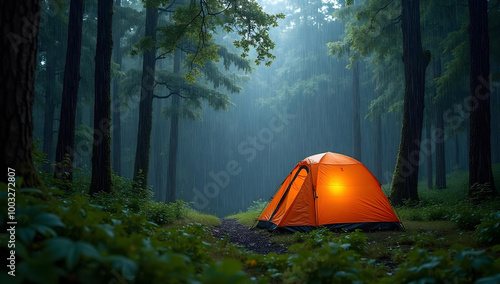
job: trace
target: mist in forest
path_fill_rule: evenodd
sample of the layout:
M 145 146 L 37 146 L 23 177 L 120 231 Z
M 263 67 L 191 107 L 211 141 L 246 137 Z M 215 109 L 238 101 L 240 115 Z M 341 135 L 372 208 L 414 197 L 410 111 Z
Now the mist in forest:
M 272 16 L 283 12 L 284 18 L 276 18 L 278 26 L 269 28 L 269 36 L 274 43 L 272 64 L 256 64 L 257 52 L 251 48 L 247 57 L 241 58 L 242 49 L 233 46 L 239 35 L 217 27 L 211 41 L 218 46 L 218 60 L 207 59 L 205 65 L 197 63 L 190 46 L 180 40 L 175 50 L 167 43 L 171 32 L 161 29 L 174 21 L 176 10 L 186 1 L 175 1 L 156 10 L 156 26 L 151 27 L 157 42 L 152 54 L 155 70 L 151 91 L 152 108 L 141 117 L 141 86 L 144 82 L 145 51 L 151 52 L 151 42 L 144 39 L 148 29 L 147 10 L 141 1 L 115 0 L 112 28 L 113 41 L 111 69 L 111 165 L 114 174 L 129 179 L 137 179 L 138 151 L 149 152 L 148 171 L 146 180 L 155 200 L 165 202 L 180 199 L 190 203 L 194 209 L 221 217 L 244 210 L 258 200 L 268 201 L 298 162 L 314 154 L 332 152 L 350 156 L 362 162 L 377 178 L 389 194 L 399 151 L 403 122 L 405 86 L 405 68 L 402 60 L 404 43 L 401 31 L 401 2 L 392 1 L 384 7 L 383 1 L 285 0 L 258 0 L 264 11 Z M 425 74 L 425 98 L 418 165 L 408 164 L 408 172 L 418 168 L 419 181 L 427 186 L 418 190 L 443 187 L 443 175 L 458 169 L 467 170 L 469 166 L 470 102 L 468 50 L 468 9 L 456 1 L 421 1 L 420 23 L 422 36 L 422 49 L 430 53 Z M 59 130 L 68 32 L 69 4 L 65 1 L 42 1 L 42 10 L 46 15 L 40 25 L 35 86 L 34 133 L 37 149 L 47 154 L 44 171 L 53 171 Z M 75 123 L 74 174 L 91 175 L 94 120 L 95 63 L 97 35 L 97 0 L 86 1 L 83 11 L 80 74 Z M 490 17 L 491 111 L 491 154 L 493 163 L 500 163 L 500 117 L 498 92 L 499 54 L 499 17 Z M 143 135 L 139 126 L 146 128 L 148 113 L 152 116 L 150 138 Z M 365 18 L 357 21 L 355 15 L 364 11 Z M 137 146 L 150 139 L 150 145 Z

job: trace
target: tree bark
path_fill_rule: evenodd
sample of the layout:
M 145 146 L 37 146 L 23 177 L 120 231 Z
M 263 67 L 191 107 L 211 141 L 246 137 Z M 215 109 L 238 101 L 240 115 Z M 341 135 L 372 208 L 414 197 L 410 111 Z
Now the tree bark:
M 95 194 L 101 192 L 105 192 L 110 193 L 112 189 L 111 172 L 111 140 L 110 133 L 111 115 L 110 92 L 110 71 L 112 48 L 112 26 L 113 0 L 99 0 L 98 6 L 97 42 L 95 60 L 95 95 L 94 118 L 94 134 L 92 164 L 92 175 L 90 193 Z
M 119 88 L 118 79 L 114 77 L 113 82 L 113 133 L 112 138 L 113 168 L 117 175 L 121 175 L 121 120 L 120 118 L 121 114 L 120 107 L 121 105 L 119 95 Z M 118 66 L 118 71 L 122 70 L 122 54 L 119 34 L 117 33 L 113 40 L 114 45 L 113 46 L 114 61 Z M 119 7 L 121 6 L 121 0 L 116 0 L 115 5 Z
M 440 98 L 435 106 L 436 118 L 436 130 L 442 134 L 436 136 L 436 189 L 443 189 L 447 187 L 446 182 L 446 162 L 445 151 L 444 130 L 443 107 L 443 103 Z
M 134 166 L 134 175 L 133 179 L 140 188 L 146 189 L 148 184 L 149 160 L 151 139 L 153 100 L 153 95 L 155 79 L 156 46 L 152 46 L 151 50 L 144 50 L 143 57 L 143 68 L 142 75 L 141 96 L 139 110 L 139 121 L 137 143 L 136 154 Z M 146 25 L 145 36 L 153 38 L 154 43 L 156 40 L 156 29 L 158 17 L 157 7 L 148 7 L 146 10 Z
M 34 84 L 39 25 L 40 7 L 40 0 L 30 1 L 0 1 L 0 24 L 2 28 L 0 48 L 1 63 L 0 74 L 0 155 L 1 182 L 7 183 L 9 168 L 15 169 L 15 176 L 23 178 L 22 187 L 42 188 L 42 183 L 34 166 L 32 154 L 33 120 L 32 111 L 34 99 Z
M 353 136 L 354 158 L 361 161 L 362 156 L 361 147 L 360 110 L 360 102 L 359 79 L 359 74 L 358 61 L 354 61 L 352 69 L 353 75 L 353 110 L 352 108 L 353 116 Z
M 75 138 L 75 127 L 76 109 L 78 98 L 80 75 L 80 63 L 81 53 L 82 31 L 84 4 L 84 0 L 73 0 L 70 4 L 70 11 L 68 27 L 68 39 L 66 55 L 66 62 L 64 74 L 60 119 L 56 152 L 54 177 L 62 180 L 65 179 L 71 181 L 73 173 L 74 148 Z
M 401 138 L 397 160 L 392 182 L 390 198 L 394 205 L 401 205 L 407 200 L 414 202 L 419 202 L 418 191 L 418 177 L 420 153 L 420 145 L 422 130 L 424 103 L 425 79 L 425 74 L 430 55 L 425 55 L 422 50 L 420 26 L 420 12 L 418 0 L 402 0 L 402 19 L 401 17 L 403 40 L 403 60 L 405 71 L 405 84 L 404 109 Z
M 440 133 L 436 133 L 436 170 L 436 189 L 443 189 L 447 187 L 446 182 L 446 168 L 445 145 L 445 141 L 444 137 L 445 129 L 444 121 L 443 112 L 444 105 L 443 98 L 438 98 L 435 104 L 435 108 L 436 130 Z M 439 57 L 435 60 L 433 69 L 434 74 L 434 78 L 438 78 L 441 74 L 441 62 Z
M 374 156 L 374 175 L 381 183 L 385 182 L 381 179 L 383 178 L 382 173 L 383 146 L 382 145 L 382 127 L 381 114 L 375 114 L 374 123 L 375 121 L 374 136 L 375 143 Z M 379 89 L 378 91 L 379 83 L 377 79 L 376 86 L 374 95 L 374 99 L 377 99 L 381 95 Z
M 454 168 L 460 168 L 460 153 L 459 138 L 459 134 L 455 131 L 454 135 L 455 137 L 455 164 Z
M 427 164 L 427 188 L 429 189 L 433 189 L 433 168 L 432 155 L 432 151 L 429 151 L 429 152 L 426 158 Z M 428 141 L 432 141 L 431 134 L 431 125 L 429 121 L 429 119 L 427 119 L 426 132 L 426 138 Z
M 54 157 L 53 154 L 54 126 L 53 128 L 54 120 L 54 115 L 55 107 L 53 95 L 54 95 L 54 87 L 56 83 L 56 76 L 57 56 L 55 53 L 55 46 L 48 44 L 49 47 L 46 52 L 47 55 L 45 81 L 45 101 L 44 108 L 45 106 L 44 121 L 44 127 L 43 146 L 42 150 L 47 156 L 49 163 L 43 167 L 45 171 L 51 171 Z
M 491 163 L 491 136 L 490 121 L 491 117 L 490 108 L 490 76 L 489 53 L 488 14 L 488 0 L 469 0 L 469 28 L 470 50 L 470 99 L 471 103 L 470 124 L 469 165 L 469 184 L 468 197 L 475 199 L 485 199 L 489 196 L 493 195 L 497 195 L 493 178 Z
M 377 114 L 375 118 L 375 135 L 374 139 L 375 141 L 374 164 L 375 162 L 374 171 L 374 175 L 378 178 L 380 182 L 384 182 L 382 180 L 382 161 L 383 157 L 382 136 L 382 130 L 381 115 Z
M 171 117 L 170 135 L 169 152 L 169 162 L 167 176 L 166 203 L 173 202 L 175 201 L 176 189 L 176 170 L 177 160 L 178 138 L 178 130 L 179 118 L 178 114 L 179 104 L 179 94 L 174 94 L 172 97 L 172 109 L 174 110 Z M 181 50 L 177 49 L 174 54 L 174 73 L 180 73 L 180 51 Z M 177 92 L 181 92 L 178 89 Z

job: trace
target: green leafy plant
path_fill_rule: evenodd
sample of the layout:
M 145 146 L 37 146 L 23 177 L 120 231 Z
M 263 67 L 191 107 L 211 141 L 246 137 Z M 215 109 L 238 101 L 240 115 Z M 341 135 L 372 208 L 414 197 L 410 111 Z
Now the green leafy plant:
M 321 247 L 324 243 L 331 242 L 335 242 L 341 244 L 348 244 L 350 249 L 357 251 L 358 253 L 362 253 L 365 251 L 367 243 L 367 239 L 366 235 L 361 232 L 361 230 L 357 229 L 353 232 L 345 232 L 340 234 L 331 231 L 326 228 L 320 228 L 313 231 L 305 233 L 298 233 L 294 234 L 295 241 L 303 243 L 303 245 L 296 246 L 291 248 L 292 251 L 299 251 L 296 249 L 304 249 L 304 244 L 308 248 L 314 248 Z
M 477 208 L 471 204 L 465 203 L 458 206 L 457 207 L 456 211 L 459 212 L 452 217 L 452 221 L 454 221 L 459 229 L 469 231 L 475 230 L 476 226 L 480 224 L 482 216 L 481 212 L 477 210 Z
M 476 240 L 480 243 L 492 245 L 496 244 L 500 244 L 500 211 L 496 211 L 498 212 L 493 212 L 485 216 L 481 221 L 481 223 L 477 226 L 476 233 Z
M 488 283 L 484 281 L 497 277 L 500 262 L 495 260 L 484 251 L 479 251 L 467 249 L 454 249 L 448 253 L 444 251 L 429 252 L 424 249 L 415 249 L 409 253 L 407 259 L 400 267 L 393 279 L 385 279 L 387 283 L 444 283 L 448 282 L 457 283 L 472 283 L 476 281 L 480 283 Z
M 313 251 L 304 249 L 297 254 L 290 256 L 289 260 L 291 269 L 284 274 L 287 282 L 318 283 L 349 283 L 358 282 L 369 283 L 375 281 L 374 273 L 370 266 L 366 266 L 362 267 L 362 262 L 357 254 L 353 251 L 348 249 L 349 245 L 330 242 L 323 243 L 321 247 Z

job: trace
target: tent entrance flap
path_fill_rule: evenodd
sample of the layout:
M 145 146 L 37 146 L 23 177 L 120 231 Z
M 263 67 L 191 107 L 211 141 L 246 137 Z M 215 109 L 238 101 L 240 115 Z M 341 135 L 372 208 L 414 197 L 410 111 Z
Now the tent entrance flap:
M 296 172 L 294 176 L 290 182 L 287 188 L 277 205 L 270 218 L 269 217 L 269 221 L 271 221 L 283 203 L 283 202 L 287 196 L 290 189 L 302 170 L 305 170 L 307 174 L 308 172 L 309 174 L 309 170 L 307 166 L 306 165 L 302 165 Z

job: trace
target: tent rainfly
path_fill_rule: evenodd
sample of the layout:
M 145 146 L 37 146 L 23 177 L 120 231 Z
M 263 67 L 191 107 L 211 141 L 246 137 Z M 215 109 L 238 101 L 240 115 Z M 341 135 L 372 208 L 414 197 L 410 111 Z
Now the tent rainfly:
M 258 219 L 257 227 L 267 229 L 271 231 L 279 228 L 292 231 L 311 231 L 320 226 L 326 227 L 331 230 L 340 229 L 354 230 L 358 228 L 364 230 L 388 230 L 403 229 L 402 224 L 394 212 L 387 198 L 381 189 L 381 184 L 363 164 L 353 158 L 339 154 L 328 152 L 308 157 L 299 162 L 283 182 L 278 190 Z

